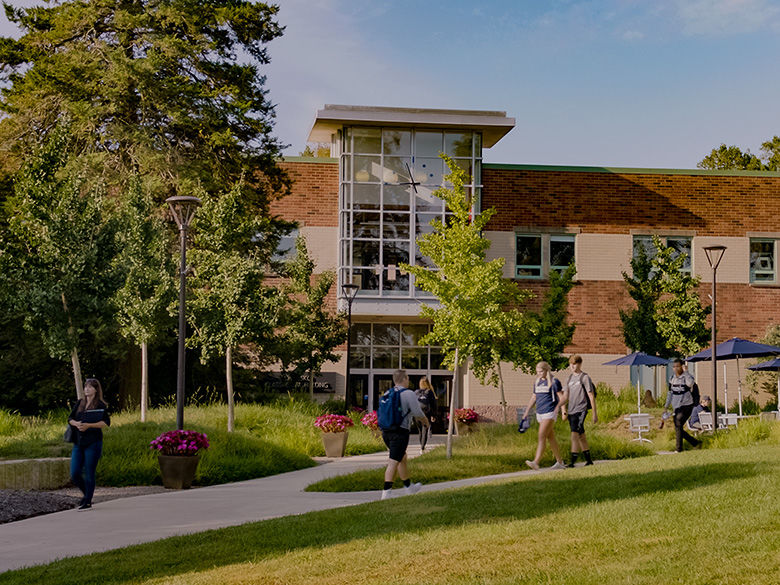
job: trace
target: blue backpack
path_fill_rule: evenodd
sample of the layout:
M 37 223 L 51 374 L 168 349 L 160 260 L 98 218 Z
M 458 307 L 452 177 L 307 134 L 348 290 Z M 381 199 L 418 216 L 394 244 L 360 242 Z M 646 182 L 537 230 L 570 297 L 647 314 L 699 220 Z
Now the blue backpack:
M 401 424 L 406 415 L 402 412 L 401 393 L 406 389 L 391 388 L 380 397 L 377 412 L 378 425 L 381 430 L 386 431 L 395 431 L 401 429 Z

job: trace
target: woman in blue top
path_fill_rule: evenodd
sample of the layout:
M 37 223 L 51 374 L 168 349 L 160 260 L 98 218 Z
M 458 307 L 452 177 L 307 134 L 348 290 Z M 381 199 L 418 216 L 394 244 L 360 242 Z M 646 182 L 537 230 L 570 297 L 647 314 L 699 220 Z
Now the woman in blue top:
M 554 425 L 557 418 L 563 391 L 560 381 L 552 376 L 550 365 L 543 361 L 536 365 L 536 377 L 531 398 L 525 410 L 525 419 L 532 408 L 536 404 L 536 416 L 539 423 L 538 443 L 535 458 L 531 460 L 525 460 L 526 465 L 538 471 L 547 441 L 557 462 L 550 469 L 566 469 L 560 454 L 560 449 L 554 433 Z
M 103 436 L 102 429 L 110 425 L 110 419 L 100 383 L 97 379 L 89 378 L 84 383 L 84 397 L 75 404 L 70 415 L 68 422 L 74 429 L 73 438 L 74 442 L 71 459 L 71 480 L 82 492 L 84 496 L 79 503 L 79 510 L 85 510 L 91 508 L 96 482 L 96 469 L 102 453 Z

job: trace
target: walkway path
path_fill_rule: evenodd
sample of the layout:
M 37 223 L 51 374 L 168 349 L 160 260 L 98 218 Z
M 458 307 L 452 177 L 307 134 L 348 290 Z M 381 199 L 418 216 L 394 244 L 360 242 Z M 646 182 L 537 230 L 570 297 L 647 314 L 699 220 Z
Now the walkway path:
M 322 459 L 323 463 L 315 467 L 264 478 L 228 484 L 126 498 L 100 503 L 88 511 L 71 510 L 0 525 L 0 572 L 28 566 L 48 563 L 60 558 L 104 551 L 178 535 L 237 525 L 278 517 L 359 504 L 378 500 L 381 492 L 325 493 L 303 492 L 305 487 L 324 478 L 384 466 L 387 460 L 387 452 L 332 460 Z M 467 479 L 423 486 L 423 492 L 473 485 L 496 479 L 539 473 L 535 471 L 523 471 L 507 474 Z M 412 457 L 419 452 L 418 447 L 410 445 L 409 453 Z M 444 437 L 434 437 L 440 443 Z

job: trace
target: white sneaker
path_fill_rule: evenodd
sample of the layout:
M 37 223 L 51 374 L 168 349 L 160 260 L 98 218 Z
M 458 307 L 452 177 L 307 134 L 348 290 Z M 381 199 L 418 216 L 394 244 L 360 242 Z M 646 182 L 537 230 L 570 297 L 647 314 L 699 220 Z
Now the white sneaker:
M 381 496 L 381 500 L 391 499 L 392 495 L 392 489 L 390 489 L 384 490 L 383 488 Z
M 525 464 L 532 469 L 536 470 L 540 469 L 539 465 L 534 461 L 530 460 L 525 460 Z
M 549 468 L 552 470 L 559 470 L 566 469 L 566 465 L 561 462 L 556 461 L 556 463 Z
M 409 485 L 410 486 L 404 488 L 406 492 L 407 495 L 413 495 L 419 492 L 422 486 L 422 484 L 418 482 L 419 483 L 413 483 Z

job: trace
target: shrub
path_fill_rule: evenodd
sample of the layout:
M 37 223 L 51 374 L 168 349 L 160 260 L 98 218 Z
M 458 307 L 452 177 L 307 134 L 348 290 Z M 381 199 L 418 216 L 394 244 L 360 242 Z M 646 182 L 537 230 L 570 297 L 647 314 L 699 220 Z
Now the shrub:
M 23 431 L 23 425 L 21 416 L 16 413 L 8 411 L 4 409 L 0 409 L 0 436 L 13 436 Z

